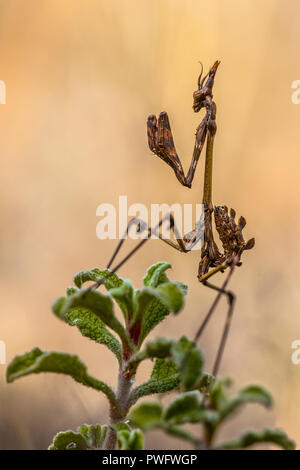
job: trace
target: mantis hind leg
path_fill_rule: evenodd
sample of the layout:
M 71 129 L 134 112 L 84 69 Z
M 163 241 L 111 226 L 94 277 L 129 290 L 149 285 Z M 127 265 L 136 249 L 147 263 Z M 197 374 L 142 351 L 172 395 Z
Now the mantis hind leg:
M 141 219 L 137 218 L 131 219 L 128 224 L 122 238 L 118 243 L 116 248 L 113 253 L 107 265 L 107 269 L 110 269 L 126 239 L 128 235 L 130 228 L 135 225 L 137 228 L 137 232 L 141 233 L 147 230 L 148 233 L 146 237 L 139 242 L 110 272 L 114 273 L 124 264 L 150 239 L 152 234 L 156 235 L 160 239 L 169 245 L 178 250 L 182 252 L 186 252 L 190 251 L 186 247 L 185 242 L 181 238 L 174 219 L 173 215 L 168 213 L 169 214 L 164 215 L 154 227 L 148 227 L 146 222 Z M 169 221 L 170 225 L 169 226 L 170 231 L 175 235 L 176 242 L 162 237 L 160 229 L 163 224 Z
M 227 298 L 228 302 L 228 308 L 225 325 L 223 331 L 220 343 L 218 349 L 216 358 L 214 364 L 212 373 L 215 379 L 218 373 L 223 355 L 227 339 L 231 324 L 235 302 L 235 295 L 231 291 L 227 290 L 227 286 L 234 270 L 239 261 L 239 257 L 235 257 L 229 266 L 229 271 L 223 284 L 221 287 L 219 287 L 207 281 L 207 278 L 201 281 L 203 284 L 212 289 L 218 292 L 216 297 L 208 312 L 205 317 L 200 326 L 195 336 L 194 341 L 195 343 L 200 339 L 221 298 L 224 294 Z
M 236 298 L 233 292 L 228 290 L 223 289 L 209 282 L 205 281 L 203 284 L 210 288 L 217 291 L 222 294 L 226 296 L 228 301 L 228 309 L 221 339 L 213 367 L 212 375 L 215 377 L 219 374 L 218 373 L 223 355 L 230 328 L 234 309 L 235 302 Z

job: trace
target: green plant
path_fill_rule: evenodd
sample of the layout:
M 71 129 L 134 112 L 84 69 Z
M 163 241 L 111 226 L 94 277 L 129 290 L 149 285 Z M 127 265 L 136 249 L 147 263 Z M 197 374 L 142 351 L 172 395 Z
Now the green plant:
M 123 449 L 138 450 L 144 447 L 144 432 L 150 429 L 163 429 L 167 434 L 189 441 L 196 448 L 243 448 L 259 442 L 271 442 L 285 449 L 294 449 L 294 444 L 283 431 L 266 429 L 261 432 L 247 431 L 235 441 L 215 446 L 214 439 L 219 428 L 232 414 L 238 411 L 247 403 L 254 402 L 270 408 L 272 401 L 271 396 L 263 388 L 253 385 L 245 388 L 234 398 L 228 397 L 227 390 L 229 379 L 216 379 L 204 371 L 204 355 L 194 342 L 185 337 L 178 339 L 158 338 L 144 344 L 146 337 L 170 313 L 177 314 L 183 309 L 187 286 L 180 282 L 169 280 L 166 273 L 171 264 L 161 262 L 149 267 L 143 279 L 143 288 L 134 290 L 130 281 L 121 278 L 111 271 L 94 269 L 77 273 L 74 277 L 74 287 L 67 288 L 65 297 L 58 298 L 53 305 L 53 311 L 56 316 L 71 326 L 76 326 L 82 335 L 106 346 L 116 357 L 119 365 L 118 386 L 116 392 L 100 380 L 89 375 L 86 367 L 76 355 L 54 352 L 44 352 L 37 348 L 13 359 L 7 369 L 7 381 L 11 382 L 32 373 L 51 372 L 66 374 L 78 382 L 105 394 L 108 400 L 110 409 L 110 424 L 82 425 L 75 431 L 59 432 L 48 449 Z M 137 369 L 146 359 L 156 359 L 149 381 L 137 386 L 133 386 Z M 164 409 L 158 402 L 142 403 L 133 407 L 140 398 L 154 394 L 163 394 L 174 390 L 178 395 Z M 202 437 L 185 429 L 185 423 L 201 423 L 204 432 Z M 115 314 L 114 303 L 118 304 L 123 315 L 122 323 Z M 108 294 L 95 290 L 103 280 Z M 87 288 L 82 287 L 88 280 L 97 283 Z

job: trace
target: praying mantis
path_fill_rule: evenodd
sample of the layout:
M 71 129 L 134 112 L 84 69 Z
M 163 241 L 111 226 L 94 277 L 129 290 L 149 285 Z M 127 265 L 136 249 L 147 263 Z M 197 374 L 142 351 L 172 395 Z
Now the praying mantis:
M 235 220 L 236 214 L 232 208 L 229 212 L 226 205 L 218 206 L 213 206 L 212 195 L 213 151 L 214 141 L 217 129 L 216 120 L 216 104 L 213 99 L 213 89 L 215 77 L 220 61 L 216 61 L 203 78 L 203 65 L 198 80 L 198 88 L 193 94 L 193 110 L 197 113 L 204 108 L 206 112 L 202 120 L 196 129 L 194 149 L 189 169 L 185 176 L 182 164 L 175 147 L 167 112 L 161 112 L 158 119 L 153 114 L 148 117 L 147 124 L 148 143 L 150 150 L 172 168 L 178 181 L 185 187 L 191 188 L 198 162 L 202 151 L 206 142 L 206 149 L 203 194 L 202 202 L 204 210 L 204 230 L 196 225 L 195 229 L 181 238 L 178 233 L 174 219 L 170 214 L 162 218 L 156 226 L 148 228 L 144 221 L 137 219 L 132 219 L 128 225 L 125 234 L 127 235 L 132 225 L 136 225 L 138 233 L 148 229 L 148 237 L 140 241 L 111 272 L 115 272 L 140 248 L 149 240 L 151 234 L 155 233 L 166 243 L 181 252 L 186 253 L 190 251 L 204 231 L 203 242 L 197 277 L 202 284 L 216 291 L 217 295 L 194 338 L 195 345 L 201 336 L 208 322 L 216 308 L 222 295 L 226 296 L 228 300 L 228 308 L 226 320 L 216 358 L 213 367 L 212 376 L 217 377 L 231 323 L 235 300 L 235 295 L 226 289 L 235 267 L 241 265 L 241 256 L 244 251 L 252 249 L 255 243 L 254 237 L 245 242 L 242 232 L 246 224 L 245 218 L 241 216 L 236 224 Z M 159 234 L 160 228 L 167 218 L 170 222 L 170 231 L 174 233 L 175 241 L 164 238 Z M 228 269 L 228 273 L 221 287 L 211 283 L 209 279 L 219 272 L 223 272 Z M 124 236 L 118 244 L 107 266 L 110 269 L 126 237 Z M 213 215 L 216 229 L 222 245 L 223 253 L 219 249 L 213 235 Z M 90 288 L 97 287 L 101 284 L 101 280 Z

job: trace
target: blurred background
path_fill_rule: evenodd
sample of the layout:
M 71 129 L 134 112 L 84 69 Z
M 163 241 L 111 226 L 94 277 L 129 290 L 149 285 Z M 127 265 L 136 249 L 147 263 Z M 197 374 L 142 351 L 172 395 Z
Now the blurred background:
M 108 350 L 81 337 L 77 330 L 61 323 L 51 312 L 51 303 L 70 284 L 76 271 L 106 264 L 117 241 L 99 241 L 96 236 L 96 207 L 103 202 L 117 204 L 119 195 L 128 195 L 128 203 L 200 203 L 203 181 L 203 158 L 200 163 L 191 191 L 181 186 L 168 166 L 149 152 L 146 137 L 147 114 L 168 110 L 178 152 L 186 170 L 190 162 L 194 141 L 194 130 L 203 117 L 192 112 L 192 93 L 195 89 L 201 60 L 206 71 L 216 59 L 221 60 L 215 83 L 214 96 L 218 107 L 214 175 L 214 204 L 226 204 L 247 218 L 246 237 L 256 237 L 256 248 L 245 254 L 243 266 L 236 271 L 230 287 L 237 293 L 236 309 L 221 372 L 235 378 L 233 391 L 249 383 L 261 383 L 273 393 L 276 405 L 270 412 L 251 405 L 225 427 L 219 439 L 234 437 L 245 428 L 282 427 L 300 444 L 300 367 L 291 363 L 291 342 L 300 338 L 299 244 L 300 163 L 298 150 L 300 107 L 292 103 L 292 82 L 300 78 L 300 3 L 294 0 L 284 3 L 279 0 L 151 0 L 108 1 L 100 0 L 0 0 L 0 79 L 5 81 L 7 89 L 6 105 L 0 105 L 1 204 L 1 308 L 0 339 L 7 344 L 7 361 L 33 347 L 77 353 L 88 366 L 90 373 L 115 386 L 117 363 Z M 107 405 L 104 397 L 64 377 L 52 374 L 30 376 L 7 386 L 5 382 L 5 366 L 0 364 L 0 449 L 46 449 L 56 431 L 76 428 L 79 424 L 107 421 Z M 199 284 L 196 277 L 200 252 L 183 255 L 153 239 L 119 272 L 139 286 L 147 266 L 160 260 L 171 261 L 173 269 L 169 277 L 187 282 L 190 288 L 184 313 L 162 323 L 152 335 L 194 335 L 215 294 Z M 210 372 L 225 319 L 226 303 L 223 299 L 200 344 L 206 352 L 206 367 Z M 147 448 L 187 448 L 186 444 L 157 433 L 147 435 Z M 138 382 L 148 379 L 152 364 L 138 374 Z

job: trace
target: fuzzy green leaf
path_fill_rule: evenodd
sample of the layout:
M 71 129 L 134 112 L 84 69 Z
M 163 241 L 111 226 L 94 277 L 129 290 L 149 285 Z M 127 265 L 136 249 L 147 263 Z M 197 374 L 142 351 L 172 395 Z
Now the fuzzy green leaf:
M 182 282 L 178 281 L 173 281 L 174 285 L 175 283 L 179 289 L 183 292 L 184 296 L 188 294 L 188 285 Z
M 135 374 L 138 366 L 140 362 L 146 359 L 153 358 L 165 358 L 170 357 L 171 353 L 171 349 L 175 340 L 164 338 L 158 338 L 155 340 L 147 343 L 145 349 L 141 351 L 136 352 L 130 359 L 127 364 L 127 371 L 132 374 Z
M 85 450 L 88 448 L 88 444 L 86 440 L 81 433 L 72 431 L 60 432 L 54 436 L 52 444 L 47 448 L 50 450 Z
M 197 448 L 195 449 L 199 449 L 201 443 L 200 439 L 185 429 L 182 428 L 182 427 L 169 424 L 170 425 L 165 425 L 163 428 L 166 433 L 173 437 L 177 437 L 179 439 L 190 442 L 192 444 Z
M 121 344 L 117 339 L 105 326 L 101 319 L 97 317 L 89 311 L 84 309 L 73 309 L 65 314 L 65 320 L 68 324 L 72 326 L 76 326 L 80 331 L 82 335 L 90 338 L 98 343 L 106 345 L 116 356 L 121 363 Z
M 120 423 L 112 424 L 109 426 L 117 432 L 122 431 L 124 430 L 129 431 L 131 430 L 131 429 L 129 425 L 127 423 L 123 422 L 118 422 Z
M 121 450 L 142 450 L 144 447 L 144 437 L 142 431 L 138 429 L 131 430 L 133 431 L 123 430 L 118 432 L 117 435 L 118 448 Z
M 8 384 L 19 378 L 33 373 L 50 372 L 63 374 L 71 376 L 74 380 L 86 386 L 93 388 L 102 392 L 106 395 L 112 404 L 116 404 L 115 394 L 109 386 L 88 374 L 86 366 L 82 363 L 76 355 L 71 355 L 66 353 L 50 352 L 43 352 L 38 348 L 34 348 L 33 350 L 21 356 L 16 356 L 8 366 L 6 374 Z
M 132 315 L 133 305 L 133 289 L 130 282 L 121 278 L 116 274 L 107 269 L 105 270 L 101 270 L 97 268 L 93 268 L 93 269 L 85 271 L 81 271 L 76 274 L 73 279 L 76 286 L 81 287 L 84 283 L 89 281 L 98 282 L 105 279 L 104 284 L 106 288 L 111 294 L 115 299 L 121 309 L 122 312 L 127 323 Z
M 270 394 L 263 388 L 257 385 L 250 385 L 241 390 L 236 397 L 227 399 L 223 398 L 221 406 L 219 406 L 220 416 L 220 422 L 223 421 L 235 413 L 243 406 L 249 403 L 255 403 L 260 404 L 268 408 L 272 406 L 272 398 Z
M 130 421 L 136 426 L 144 431 L 154 428 L 158 427 L 161 419 L 162 413 L 162 406 L 158 403 L 154 402 L 148 403 L 147 402 L 137 406 L 130 412 L 129 417 Z
M 161 284 L 156 288 L 146 287 L 142 290 L 137 292 L 136 297 L 136 301 L 138 305 L 136 316 L 142 318 L 142 329 L 139 344 L 141 344 L 145 338 L 155 326 L 159 324 L 170 312 L 177 313 L 184 307 L 184 297 L 186 293 L 177 282 L 169 282 L 167 283 Z
M 210 374 L 207 373 L 203 373 L 201 378 L 197 385 L 198 390 L 202 393 L 205 394 L 208 392 L 212 385 L 214 377 Z
M 138 427 L 144 431 L 147 431 L 151 429 L 159 429 L 163 430 L 168 434 L 174 437 L 185 440 L 193 444 L 194 446 L 199 447 L 200 443 L 199 439 L 192 434 L 188 431 L 180 427 L 170 423 L 163 420 L 163 411 L 162 407 L 159 403 L 155 402 L 147 402 L 137 406 L 129 413 L 129 418 L 132 424 Z
M 272 397 L 269 392 L 262 387 L 258 385 L 249 385 L 241 390 L 238 395 L 238 397 L 242 402 L 257 403 L 261 404 L 267 408 L 272 406 L 273 402 L 273 401 Z
M 223 408 L 227 405 L 229 398 L 226 389 L 228 387 L 232 384 L 232 380 L 228 377 L 221 377 L 223 378 L 218 378 L 214 383 L 212 389 L 211 389 L 209 398 L 210 402 L 214 409 L 215 409 L 219 410 Z
M 66 289 L 66 296 L 69 296 L 75 294 L 77 292 L 78 292 L 79 289 L 77 287 L 69 286 Z
M 187 392 L 179 396 L 169 404 L 165 410 L 163 417 L 164 421 L 169 423 L 176 424 L 203 422 L 214 422 L 218 419 L 218 415 L 216 412 L 208 410 L 203 407 L 201 394 L 197 391 L 190 391 L 192 392 Z
M 155 326 L 161 322 L 170 312 L 177 313 L 182 309 L 184 302 L 184 297 L 187 292 L 187 286 L 184 284 L 176 281 L 170 282 L 165 272 L 165 271 L 171 267 L 170 263 L 160 262 L 149 267 L 143 279 L 143 281 L 145 288 L 140 291 L 137 291 L 136 296 L 139 300 L 140 304 L 137 308 L 136 316 L 142 318 L 142 327 L 139 344 L 141 344 L 145 338 Z M 150 293 L 154 294 L 152 301 L 150 295 L 146 295 Z
M 181 373 L 181 377 L 183 388 L 185 391 L 192 390 L 199 387 L 203 372 L 204 358 L 203 352 L 197 347 L 194 342 L 190 340 L 186 337 L 181 337 L 178 342 L 174 342 L 172 349 L 172 353 L 175 361 L 176 362 Z
M 175 361 L 179 367 L 181 367 L 183 362 L 185 362 L 187 358 L 187 353 L 191 352 L 191 350 L 195 347 L 195 343 L 189 339 L 185 336 L 182 336 L 179 340 L 174 343 L 172 350 L 172 354 Z
M 102 445 L 104 441 L 107 430 L 107 426 L 93 425 L 89 425 L 85 424 L 77 427 L 77 432 L 71 431 L 60 432 L 55 436 L 54 436 L 52 444 L 47 448 L 50 450 L 76 450 L 97 449 L 101 449 Z
M 162 304 L 166 305 L 169 311 L 175 313 L 179 313 L 182 309 L 184 305 L 184 294 L 180 286 L 177 282 L 168 282 L 159 285 L 155 290 L 157 296 Z
M 171 268 L 171 264 L 169 263 L 164 262 L 160 262 L 155 264 L 154 264 L 148 268 L 144 277 L 143 278 L 143 282 L 144 286 L 152 287 L 156 287 L 160 284 L 162 283 L 169 282 L 169 280 L 165 272 L 167 269 Z
M 82 308 L 77 308 L 71 309 L 63 315 L 62 310 L 65 304 L 65 298 L 60 298 L 55 301 L 53 305 L 53 311 L 57 316 L 70 325 L 78 328 L 82 335 L 96 341 L 97 343 L 106 345 L 116 356 L 119 362 L 121 362 L 121 344 L 109 330 L 105 326 L 102 320 L 93 313 L 86 309 Z
M 134 291 L 131 282 L 125 279 L 123 283 L 120 287 L 112 288 L 109 291 L 111 295 L 116 301 L 119 305 L 123 313 L 126 323 L 130 321 L 133 315 L 134 307 L 133 295 Z
M 166 359 L 157 359 L 155 362 L 151 375 L 151 380 L 154 380 L 159 382 L 173 377 L 178 374 L 178 369 L 174 361 Z
M 85 309 L 91 312 L 101 320 L 106 325 L 116 332 L 131 351 L 133 347 L 130 341 L 128 333 L 120 322 L 116 317 L 114 313 L 113 302 L 111 297 L 98 291 L 92 290 L 88 291 L 84 290 L 80 290 L 72 295 L 64 299 L 66 300 L 59 299 L 54 303 L 53 309 L 60 318 L 65 318 L 65 315 L 72 309 Z
M 174 340 L 161 337 L 163 338 L 158 338 L 152 341 L 147 343 L 145 349 L 145 354 L 146 354 L 148 358 L 165 358 L 170 356 L 171 354 L 172 347 L 174 343 Z
M 188 354 L 186 362 L 181 372 L 181 378 L 184 390 L 189 391 L 187 390 L 192 390 L 198 387 L 200 382 L 203 370 L 204 360 L 202 351 L 198 348 L 194 348 Z
M 139 344 L 143 344 L 142 343 L 146 337 L 159 323 L 163 321 L 166 316 L 170 313 L 169 311 L 159 300 L 155 299 L 149 304 L 146 312 L 143 317 L 141 334 Z
M 89 281 L 95 282 L 99 282 L 103 279 L 106 279 L 104 283 L 105 286 L 108 290 L 112 288 L 120 287 L 123 283 L 123 279 L 119 277 L 116 273 L 112 273 L 109 269 L 103 270 L 98 269 L 100 268 L 92 268 L 94 269 L 79 272 L 74 275 L 73 280 L 75 284 L 78 288 L 81 288 L 83 284 Z
M 259 443 L 271 443 L 277 445 L 282 448 L 286 450 L 293 450 L 296 446 L 295 442 L 288 437 L 285 432 L 279 429 L 266 429 L 260 432 L 256 431 L 247 431 L 242 434 L 237 440 L 223 443 L 217 446 L 218 449 L 241 449 L 246 448 Z
M 105 439 L 108 428 L 108 427 L 109 426 L 96 424 L 97 425 L 89 425 L 85 424 L 78 427 L 77 430 L 86 440 L 89 447 L 95 449 L 101 449 Z
M 162 428 L 167 434 L 173 437 L 175 437 L 179 439 L 188 441 L 189 442 L 195 446 L 198 450 L 201 444 L 201 443 L 200 439 L 185 429 L 179 426 L 169 424 L 165 424 Z
M 170 391 L 174 389 L 179 385 L 180 381 L 180 375 L 178 369 L 176 365 L 172 360 L 164 359 L 156 359 L 154 367 L 151 376 L 150 380 L 133 389 L 130 396 L 130 406 L 132 406 L 140 397 L 153 394 L 160 393 L 164 393 Z

